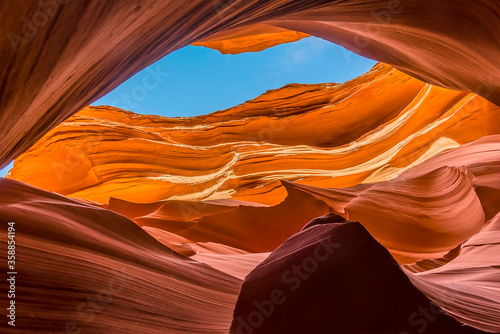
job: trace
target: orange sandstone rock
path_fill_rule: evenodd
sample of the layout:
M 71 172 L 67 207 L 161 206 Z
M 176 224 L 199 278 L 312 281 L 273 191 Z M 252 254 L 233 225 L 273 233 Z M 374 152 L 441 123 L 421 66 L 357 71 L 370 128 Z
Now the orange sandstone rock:
M 8 177 L 68 196 L 105 204 L 112 198 L 138 203 L 148 203 L 166 200 L 202 200 L 231 199 L 276 206 L 287 194 L 280 181 L 285 180 L 323 188 L 339 188 L 391 179 L 440 152 L 500 131 L 500 123 L 496 121 L 500 108 L 476 95 L 453 91 L 426 84 L 383 64 L 377 64 L 373 69 L 360 77 L 342 84 L 290 85 L 271 91 L 243 104 L 207 115 L 187 118 L 168 118 L 151 115 L 140 115 L 110 107 L 88 107 L 53 130 L 16 160 Z
M 80 1 L 50 1 L 26 0 L 22 1 L 1 1 L 0 6 L 0 35 L 6 36 L 0 50 L 0 124 L 2 132 L 2 142 L 0 146 L 0 168 L 24 152 L 47 132 L 72 115 L 111 90 L 140 70 L 173 51 L 195 42 L 229 39 L 221 44 L 226 51 L 231 51 L 235 36 L 239 37 L 237 49 L 246 44 L 256 49 L 279 42 L 284 34 L 276 35 L 276 27 L 319 37 L 341 45 L 361 55 L 390 64 L 402 71 L 434 85 L 476 93 L 500 106 L 500 71 L 498 65 L 500 54 L 500 2 L 487 0 L 413 1 L 320 0 L 226 1 L 219 0 L 179 2 L 156 0 L 135 0 L 126 2 Z M 262 29 L 262 25 L 270 27 L 268 31 Z
M 285 43 L 294 42 L 306 37 L 311 36 L 297 31 L 292 31 L 285 29 L 264 24 L 256 24 L 252 26 L 251 34 L 247 30 L 249 29 L 235 29 L 230 32 L 226 32 L 218 39 L 216 35 L 191 44 L 197 46 L 203 46 L 218 50 L 223 54 L 237 54 L 247 52 L 258 52 L 273 46 Z

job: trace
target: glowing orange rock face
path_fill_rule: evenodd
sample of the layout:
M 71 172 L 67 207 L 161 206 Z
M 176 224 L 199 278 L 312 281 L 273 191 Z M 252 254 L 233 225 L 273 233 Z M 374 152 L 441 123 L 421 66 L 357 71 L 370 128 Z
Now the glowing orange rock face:
M 315 0 L 229 1 L 221 0 L 178 2 L 158 0 L 138 0 L 123 2 L 104 2 L 100 0 L 78 1 L 56 1 L 48 16 L 44 4 L 37 0 L 1 1 L 0 8 L 2 15 L 9 18 L 0 22 L 0 34 L 7 37 L 1 47 L 2 60 L 0 64 L 0 119 L 3 135 L 0 151 L 0 167 L 4 166 L 29 148 L 48 131 L 140 70 L 166 55 L 191 43 L 217 41 L 224 52 L 240 51 L 234 39 L 248 51 L 291 40 L 277 29 L 294 31 L 319 37 L 343 46 L 361 55 L 390 64 L 402 71 L 429 83 L 449 88 L 476 93 L 500 106 L 500 71 L 498 65 L 500 32 L 499 26 L 500 6 L 499 1 L 483 0 L 417 1 Z M 47 19 L 31 32 L 26 33 L 26 21 L 36 16 L 44 15 Z
M 285 180 L 323 188 L 344 187 L 387 180 L 395 177 L 411 166 L 416 165 L 440 152 L 500 131 L 500 123 L 496 121 L 500 108 L 476 95 L 448 90 L 423 83 L 383 64 L 378 64 L 372 70 L 358 78 L 342 84 L 290 85 L 266 93 L 241 105 L 204 116 L 188 118 L 170 118 L 140 115 L 109 107 L 88 107 L 53 130 L 16 160 L 9 177 L 64 195 L 106 204 L 113 198 L 138 203 L 148 203 L 164 200 L 199 200 L 232 199 L 275 206 L 284 200 L 287 194 L 280 181 Z
M 263 50 L 273 46 L 285 43 L 294 42 L 311 35 L 303 33 L 263 24 L 257 24 L 252 27 L 250 34 L 246 29 L 236 29 L 230 32 L 224 33 L 222 37 L 218 38 L 215 36 L 191 44 L 197 46 L 203 46 L 218 50 L 223 54 L 237 54 L 247 52 L 255 52 Z

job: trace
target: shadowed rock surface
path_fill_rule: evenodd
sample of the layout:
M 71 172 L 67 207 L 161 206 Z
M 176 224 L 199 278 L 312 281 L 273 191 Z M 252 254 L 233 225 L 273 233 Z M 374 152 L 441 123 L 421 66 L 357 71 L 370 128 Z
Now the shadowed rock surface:
M 318 224 L 313 220 L 305 229 L 294 235 L 274 251 L 245 278 L 236 306 L 230 333 L 368 333 L 393 334 L 425 332 L 438 334 L 482 333 L 474 329 L 462 326 L 450 317 L 446 315 L 421 292 L 414 287 L 387 250 L 374 240 L 361 224 L 328 216 Z

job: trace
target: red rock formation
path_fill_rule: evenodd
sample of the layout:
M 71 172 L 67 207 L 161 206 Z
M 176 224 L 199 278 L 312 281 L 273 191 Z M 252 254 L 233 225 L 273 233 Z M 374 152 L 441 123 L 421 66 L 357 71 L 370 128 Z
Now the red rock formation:
M 120 2 L 45 0 L 27 0 L 20 2 L 3 0 L 0 4 L 1 21 L 0 34 L 7 37 L 1 47 L 0 80 L 0 121 L 3 136 L 0 148 L 0 168 L 25 151 L 48 131 L 82 108 L 111 90 L 137 72 L 169 53 L 191 43 L 250 36 L 256 50 L 276 43 L 276 27 L 313 35 L 338 43 L 362 55 L 388 63 L 413 76 L 433 84 L 477 93 L 500 106 L 499 44 L 500 2 L 487 0 L 455 0 L 445 1 L 423 0 L 376 1 L 356 0 L 345 1 L 323 0 L 226 1 L 220 0 L 181 2 L 150 0 Z M 262 37 L 262 25 L 272 26 L 268 31 L 271 42 Z M 262 38 L 262 42 L 254 43 L 255 39 Z
M 236 306 L 230 333 L 237 333 L 372 333 L 413 333 L 422 332 L 440 334 L 477 333 L 481 332 L 469 327 L 464 327 L 445 314 L 421 292 L 413 286 L 387 251 L 371 237 L 369 233 L 358 223 L 342 221 L 331 216 L 322 218 L 319 223 L 312 221 L 310 225 L 286 241 L 245 278 Z
M 363 223 L 370 233 L 402 263 L 441 256 L 479 231 L 486 220 L 497 212 L 499 187 L 495 188 L 491 169 L 478 168 L 461 157 L 477 157 L 482 164 L 498 163 L 488 150 L 498 151 L 496 137 L 472 145 L 472 156 L 464 145 L 445 159 L 430 158 L 439 152 L 492 133 L 500 133 L 500 124 L 494 121 L 500 108 L 475 95 L 451 91 L 426 84 L 380 63 L 364 76 L 343 84 L 293 85 L 272 91 L 239 106 L 204 116 L 189 118 L 169 118 L 139 115 L 107 107 L 89 107 L 54 129 L 16 161 L 9 177 L 51 191 L 92 202 L 126 216 L 142 226 L 170 248 L 189 256 L 201 252 L 216 248 L 218 253 L 270 252 L 311 219 L 332 211 Z M 283 180 L 291 180 L 296 182 L 282 187 Z M 267 142 L 262 143 L 264 134 L 268 134 Z M 369 99 L 368 107 L 361 102 Z M 348 121 L 339 123 L 339 117 Z
M 141 225 L 157 226 L 196 241 L 207 241 L 225 244 L 248 251 L 256 252 L 271 251 L 284 239 L 296 232 L 311 218 L 332 211 L 361 222 L 376 239 L 389 250 L 400 263 L 409 263 L 420 259 L 440 257 L 457 245 L 471 237 L 480 230 L 485 222 L 499 212 L 500 192 L 500 136 L 485 137 L 478 141 L 440 154 L 405 172 L 395 179 L 378 183 L 359 185 L 343 189 L 323 189 L 295 183 L 285 183 L 288 195 L 284 202 L 274 207 L 252 206 L 248 203 L 238 203 L 239 207 L 223 207 L 223 201 L 218 204 L 179 202 L 156 203 L 154 207 L 130 203 L 122 204 L 114 199 L 107 208 L 125 214 Z
M 500 249 L 499 239 L 500 227 L 500 214 L 492 218 L 479 233 L 471 238 L 458 249 L 458 253 L 441 260 L 437 260 L 438 265 L 430 269 L 419 264 L 405 266 L 408 275 L 414 285 L 442 307 L 445 311 L 461 321 L 489 332 L 500 332 L 500 296 L 499 277 L 500 260 L 498 256 Z
M 206 265 L 177 254 L 158 242 L 130 220 L 113 212 L 47 192 L 19 182 L 2 178 L 0 182 L 0 221 L 2 228 L 0 239 L 3 244 L 7 239 L 6 222 L 15 221 L 16 237 L 16 323 L 15 332 L 24 333 L 72 332 L 93 333 L 192 333 L 196 332 L 219 333 L 226 332 L 228 327 L 241 280 Z M 11 326 L 4 332 L 7 325 L 5 319 L 1 324 L 3 333 L 12 333 Z M 7 259 L 7 247 L 2 246 L 0 252 L 1 257 Z M 2 291 L 7 291 L 5 279 L 1 281 Z

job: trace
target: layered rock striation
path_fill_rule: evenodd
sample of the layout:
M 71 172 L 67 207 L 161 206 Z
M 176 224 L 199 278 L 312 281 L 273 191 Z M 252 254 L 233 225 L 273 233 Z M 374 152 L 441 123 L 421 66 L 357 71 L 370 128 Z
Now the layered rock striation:
M 110 107 L 88 107 L 50 132 L 17 159 L 9 177 L 64 195 L 106 204 L 113 198 L 138 203 L 147 203 L 166 200 L 206 200 L 229 199 L 272 205 L 282 202 L 287 195 L 281 180 L 326 188 L 352 186 L 361 183 L 371 183 L 391 179 L 440 152 L 500 131 L 500 123 L 496 122 L 500 108 L 476 95 L 447 90 L 416 80 L 384 64 L 377 64 L 373 69 L 360 77 L 342 84 L 290 85 L 271 91 L 235 107 L 207 115 L 187 118 L 168 118 L 151 115 L 141 115 Z
M 137 72 L 173 51 L 193 43 L 209 43 L 225 52 L 251 51 L 299 38 L 309 34 L 337 43 L 361 55 L 388 63 L 404 72 L 431 84 L 478 94 L 500 106 L 499 39 L 500 3 L 488 0 L 416 1 L 317 0 L 231 1 L 219 0 L 183 2 L 151 0 L 119 2 L 44 0 L 26 0 L 21 2 L 3 1 L 0 5 L 1 17 L 0 34 L 5 37 L 1 46 L 0 81 L 0 123 L 3 136 L 0 148 L 0 167 L 3 167 L 30 147 L 48 131 L 93 101 L 104 95 Z

